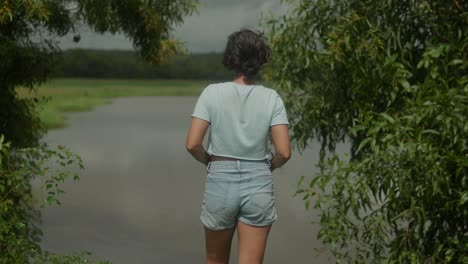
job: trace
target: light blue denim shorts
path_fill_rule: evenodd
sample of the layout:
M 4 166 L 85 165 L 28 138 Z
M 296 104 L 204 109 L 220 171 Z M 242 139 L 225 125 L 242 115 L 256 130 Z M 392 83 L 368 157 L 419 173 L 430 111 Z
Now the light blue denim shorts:
M 251 226 L 267 226 L 273 224 L 277 217 L 276 212 L 272 174 L 270 168 L 269 161 L 227 160 L 225 161 L 214 161 L 209 163 L 207 167 L 208 174 L 207 176 L 204 197 L 202 205 L 201 220 L 206 227 L 213 230 L 220 230 L 232 228 L 240 221 Z

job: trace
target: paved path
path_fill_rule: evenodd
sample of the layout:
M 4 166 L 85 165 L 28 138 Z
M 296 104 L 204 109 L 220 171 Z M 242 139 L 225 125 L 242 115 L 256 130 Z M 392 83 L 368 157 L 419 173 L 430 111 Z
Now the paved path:
M 44 138 L 51 145 L 64 144 L 83 157 L 86 169 L 81 172 L 81 181 L 65 183 L 66 194 L 61 198 L 63 206 L 54 206 L 43 210 L 43 245 L 46 249 L 62 253 L 83 250 L 91 251 L 96 259 L 108 260 L 116 264 L 125 263 L 204 263 L 204 244 L 202 228 L 199 217 L 205 174 L 204 166 L 192 159 L 185 149 L 185 138 L 190 120 L 190 115 L 196 101 L 196 97 L 147 97 L 115 99 L 112 104 L 99 107 L 92 112 L 70 114 L 70 126 L 64 130 L 52 131 Z M 318 225 L 309 223 L 314 219 L 314 212 L 306 212 L 300 197 L 293 198 L 297 181 L 301 175 L 310 175 L 314 174 L 318 151 L 317 147 L 300 155 L 294 152 L 289 164 L 273 173 L 277 202 L 278 220 L 274 225 L 270 236 L 265 260 L 266 264 L 303 263 L 332 263 L 321 251 L 327 252 L 316 238 Z M 236 263 L 237 247 L 233 247 L 232 263 Z

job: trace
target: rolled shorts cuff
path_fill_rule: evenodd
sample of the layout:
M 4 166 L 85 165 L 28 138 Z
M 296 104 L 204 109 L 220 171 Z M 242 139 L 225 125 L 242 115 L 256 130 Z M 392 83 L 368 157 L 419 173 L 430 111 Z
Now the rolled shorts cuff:
M 210 224 L 206 221 L 205 220 L 203 216 L 201 216 L 200 219 L 204 226 L 209 229 L 212 230 L 218 231 L 222 230 L 231 229 L 235 227 L 236 225 L 236 223 L 234 223 L 230 225 L 224 225 L 226 226 L 220 225 L 214 225 Z
M 269 226 L 273 224 L 277 220 L 277 216 L 275 216 L 274 219 L 266 221 L 260 222 L 255 222 L 255 223 L 245 218 L 241 217 L 237 220 L 245 224 L 256 227 L 260 227 Z

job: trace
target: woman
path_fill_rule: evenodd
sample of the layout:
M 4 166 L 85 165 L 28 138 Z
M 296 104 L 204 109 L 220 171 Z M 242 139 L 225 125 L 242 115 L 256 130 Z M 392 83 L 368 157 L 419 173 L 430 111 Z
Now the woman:
M 208 171 L 202 208 L 201 220 L 205 227 L 205 239 L 207 263 L 228 263 L 233 235 L 236 228 L 238 232 L 238 263 L 253 264 L 263 262 L 267 238 L 272 225 L 276 218 L 272 178 L 272 171 L 280 167 L 288 161 L 291 153 L 288 130 L 288 120 L 283 103 L 279 95 L 273 90 L 254 83 L 254 78 L 262 65 L 267 62 L 271 50 L 262 34 L 244 29 L 230 35 L 224 52 L 223 65 L 235 73 L 234 81 L 209 85 L 203 91 L 196 104 L 187 138 L 186 147 L 195 159 L 206 165 Z M 203 148 L 202 142 L 207 130 L 211 125 L 208 151 Z M 268 136 L 270 132 L 276 155 L 271 156 L 268 147 Z

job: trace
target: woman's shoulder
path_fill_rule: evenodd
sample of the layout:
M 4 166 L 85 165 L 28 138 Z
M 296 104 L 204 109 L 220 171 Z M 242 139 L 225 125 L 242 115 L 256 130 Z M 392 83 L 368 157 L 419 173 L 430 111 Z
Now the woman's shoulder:
M 266 92 L 273 94 L 276 94 L 274 95 L 278 94 L 276 90 L 272 88 L 261 85 L 259 86 Z
M 227 87 L 228 85 L 229 87 L 229 82 L 220 82 L 218 83 L 213 83 L 209 84 L 204 88 L 204 92 L 208 92 L 216 90 Z
M 234 88 L 239 85 L 233 82 L 220 82 L 218 83 L 212 83 L 207 86 L 206 87 L 203 92 L 203 93 L 207 94 L 216 95 L 222 94 L 226 92 L 229 93 L 230 88 Z M 248 85 L 250 86 L 254 89 L 256 96 L 267 97 L 274 99 L 279 96 L 278 92 L 274 89 L 269 87 L 267 87 L 261 84 L 257 84 L 259 85 Z
M 267 87 L 263 85 L 260 85 L 256 86 L 257 91 L 261 93 L 261 94 L 270 98 L 277 98 L 275 97 L 279 96 L 277 91 L 275 89 L 268 87 Z
M 219 82 L 215 83 L 212 83 L 207 86 L 207 88 L 219 88 L 228 86 L 232 85 L 232 82 Z

